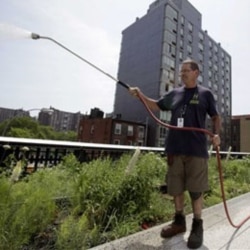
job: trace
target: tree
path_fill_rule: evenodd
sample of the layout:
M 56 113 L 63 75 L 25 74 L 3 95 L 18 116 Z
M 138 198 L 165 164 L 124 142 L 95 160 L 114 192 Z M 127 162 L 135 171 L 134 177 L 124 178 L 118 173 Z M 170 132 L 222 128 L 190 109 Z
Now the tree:
M 75 131 L 60 132 L 54 131 L 52 127 L 48 126 L 40 125 L 38 121 L 33 118 L 26 116 L 24 117 L 15 117 L 11 119 L 4 121 L 0 124 L 0 134 L 3 136 L 13 137 L 24 138 L 45 139 L 57 140 L 76 141 L 77 136 Z

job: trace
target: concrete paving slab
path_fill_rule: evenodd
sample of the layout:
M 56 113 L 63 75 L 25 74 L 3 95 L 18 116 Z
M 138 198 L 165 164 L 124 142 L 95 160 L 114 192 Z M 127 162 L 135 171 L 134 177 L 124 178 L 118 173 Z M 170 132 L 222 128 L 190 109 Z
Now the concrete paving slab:
M 203 245 L 198 249 L 203 250 L 241 250 L 250 249 L 250 219 L 239 228 L 237 229 L 230 224 L 227 218 L 223 204 L 222 203 L 203 210 L 203 214 L 204 240 Z M 187 221 L 187 232 L 171 238 L 169 239 L 161 239 L 160 234 L 161 228 L 171 222 L 166 223 L 137 233 L 121 239 L 92 248 L 90 250 L 184 250 L 188 249 L 186 245 L 190 230 L 192 219 L 192 213 L 186 217 Z M 245 194 L 227 201 L 228 209 L 231 220 L 237 226 L 244 220 L 250 216 L 250 193 Z

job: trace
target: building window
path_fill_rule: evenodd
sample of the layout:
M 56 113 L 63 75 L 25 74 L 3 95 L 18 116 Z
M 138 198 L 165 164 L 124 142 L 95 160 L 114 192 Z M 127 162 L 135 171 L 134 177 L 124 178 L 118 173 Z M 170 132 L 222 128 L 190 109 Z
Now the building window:
M 191 45 L 187 45 L 187 50 L 190 55 L 192 54 L 192 46 Z
M 180 42 L 180 48 L 183 49 L 184 42 L 183 41 L 183 40 L 178 41 Z
M 179 51 L 179 60 L 182 61 L 183 59 L 183 52 L 181 51 Z
M 198 52 L 198 56 L 201 63 L 203 60 L 203 54 L 199 53 Z
M 158 137 L 163 138 L 167 137 L 166 136 L 167 131 L 165 127 L 161 126 L 160 127 L 160 136 Z
M 162 71 L 161 81 L 165 83 L 170 82 L 174 82 L 174 72 L 170 70 L 164 69 Z
M 211 66 L 213 65 L 211 60 L 208 61 L 209 68 L 213 67 Z
M 175 69 L 175 60 L 172 59 L 164 55 L 163 56 L 162 62 L 165 67 L 169 67 L 173 69 Z
M 199 32 L 199 37 L 200 41 L 203 41 L 204 40 L 204 36 L 203 33 Z
M 188 34 L 188 39 L 189 43 L 192 43 L 193 42 L 193 38 L 192 34 Z
M 184 34 L 184 28 L 182 26 L 180 29 L 180 34 L 183 38 Z
M 188 22 L 188 28 L 189 32 L 192 32 L 193 31 L 193 27 L 192 23 Z
M 166 122 L 170 121 L 171 117 L 171 112 L 167 111 L 160 111 L 160 120 L 164 122 Z
M 202 75 L 199 75 L 198 78 L 199 83 L 202 84 L 203 80 L 203 79 Z
M 202 74 L 203 70 L 203 64 L 199 63 L 198 66 L 199 66 L 199 70 Z M 202 56 L 202 58 L 203 58 L 203 57 Z
M 121 134 L 121 130 L 122 124 L 116 123 L 115 125 L 115 129 L 114 133 L 117 135 L 120 135 Z
M 165 92 L 169 92 L 170 91 L 174 88 L 172 84 L 165 84 Z
M 218 90 L 218 85 L 214 84 L 213 87 L 214 91 L 217 92 Z
M 217 53 L 218 52 L 218 48 L 214 43 L 214 52 Z
M 144 138 L 144 127 L 143 126 L 139 126 L 138 129 L 138 138 L 140 139 Z
M 176 46 L 172 44 L 166 43 L 164 43 L 163 46 L 163 53 L 168 54 L 166 55 L 171 54 L 173 56 L 175 56 L 176 52 Z
M 170 31 L 176 33 L 177 33 L 177 23 L 172 21 L 167 17 L 165 20 L 165 28 Z
M 208 86 L 211 90 L 212 84 L 211 80 L 208 80 Z
M 184 16 L 181 16 L 181 24 L 183 27 L 185 23 L 185 19 Z
M 177 41 L 176 35 L 167 30 L 164 32 L 164 41 L 168 42 L 167 43 L 176 45 L 176 41 Z
M 120 140 L 119 139 L 115 139 L 114 142 L 114 144 L 119 145 L 120 145 Z
M 178 13 L 172 6 L 168 5 L 167 4 L 165 12 L 165 16 L 168 17 L 173 20 L 177 22 L 178 18 Z
M 201 53 L 204 49 L 204 47 L 202 43 L 199 43 L 198 46 Z
M 128 129 L 127 134 L 129 136 L 133 136 L 133 126 L 132 125 L 128 125 Z
M 92 125 L 90 130 L 90 134 L 94 134 L 95 127 L 96 126 Z

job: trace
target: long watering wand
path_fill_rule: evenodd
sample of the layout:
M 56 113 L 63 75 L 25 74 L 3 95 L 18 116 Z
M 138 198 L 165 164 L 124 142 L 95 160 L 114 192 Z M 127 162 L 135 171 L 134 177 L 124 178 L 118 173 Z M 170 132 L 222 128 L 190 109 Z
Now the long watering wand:
M 40 39 L 45 39 L 49 40 L 53 42 L 67 51 L 86 63 L 100 72 L 104 74 L 122 86 L 127 89 L 130 89 L 130 85 L 121 81 L 120 81 L 111 75 L 107 73 L 100 68 L 95 65 L 77 54 L 62 44 L 55 40 L 49 37 L 45 36 L 41 36 L 35 33 L 31 33 L 31 38 L 35 40 Z M 223 178 L 221 162 L 219 150 L 219 148 L 217 145 L 216 150 L 216 155 L 218 166 L 219 176 L 220 180 L 220 184 L 223 202 L 224 207 L 228 220 L 231 225 L 232 226 L 236 228 L 240 228 L 244 223 L 250 219 L 250 216 L 246 217 L 243 221 L 236 225 L 231 220 L 227 205 L 226 200 L 223 182 L 224 182 Z M 170 125 L 163 122 L 155 116 L 146 103 L 143 96 L 140 93 L 138 96 L 141 101 L 144 105 L 147 110 L 150 114 L 153 119 L 159 124 L 170 129 L 183 130 L 201 132 L 208 135 L 212 138 L 214 135 L 213 133 L 205 129 L 192 127 L 179 127 Z
M 53 42 L 64 49 L 78 58 L 86 63 L 100 72 L 104 74 L 110 78 L 115 81 L 122 86 L 128 89 L 131 87 L 129 85 L 125 83 L 120 81 L 111 75 L 104 71 L 100 68 L 95 65 L 89 61 L 85 59 L 65 46 L 52 38 L 45 36 L 41 36 L 35 33 L 32 33 L 31 36 L 31 38 L 35 40 L 40 39 L 45 39 L 49 40 Z

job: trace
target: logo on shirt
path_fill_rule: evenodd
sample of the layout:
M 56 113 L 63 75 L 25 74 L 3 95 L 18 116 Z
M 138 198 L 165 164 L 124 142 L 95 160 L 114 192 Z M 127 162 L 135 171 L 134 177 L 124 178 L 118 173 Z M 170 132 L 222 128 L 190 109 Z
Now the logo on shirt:
M 190 104 L 197 104 L 195 105 L 199 104 L 199 97 L 198 93 L 195 93 L 189 103 Z

